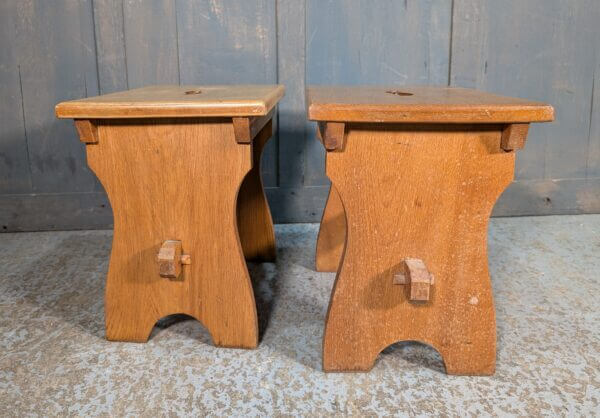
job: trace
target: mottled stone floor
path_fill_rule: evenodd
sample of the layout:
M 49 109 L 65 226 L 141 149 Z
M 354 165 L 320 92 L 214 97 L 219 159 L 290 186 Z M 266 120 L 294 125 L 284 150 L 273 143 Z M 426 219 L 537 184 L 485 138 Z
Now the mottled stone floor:
M 323 374 L 320 366 L 323 323 L 334 275 L 313 272 L 313 253 L 318 225 L 277 225 L 278 263 L 251 266 L 251 275 L 262 280 L 257 289 L 262 322 L 269 322 L 258 350 L 214 349 L 205 330 L 193 320 L 166 320 L 156 327 L 148 344 L 106 342 L 103 337 L 103 287 L 112 235 L 111 231 L 95 231 L 0 234 L 0 416 L 47 415 L 131 415 L 138 416 L 189 415 L 244 416 L 267 415 L 519 415 L 598 415 L 600 406 L 600 215 L 493 219 L 490 228 L 489 252 L 498 323 L 497 373 L 491 377 L 458 377 L 445 375 L 443 364 L 435 349 L 415 343 L 398 343 L 385 350 L 370 374 Z

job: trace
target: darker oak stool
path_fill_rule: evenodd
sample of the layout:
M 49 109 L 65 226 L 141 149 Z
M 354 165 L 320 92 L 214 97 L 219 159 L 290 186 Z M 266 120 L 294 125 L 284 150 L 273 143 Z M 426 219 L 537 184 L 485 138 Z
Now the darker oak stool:
M 106 337 L 110 340 L 143 342 L 147 340 L 156 321 L 167 314 L 185 313 L 203 322 L 216 346 L 254 348 L 258 343 L 257 313 L 252 287 L 245 259 L 273 260 L 275 256 L 273 225 L 261 182 L 259 169 L 261 152 L 272 133 L 272 117 L 275 106 L 284 93 L 283 86 L 155 86 L 62 103 L 55 107 L 58 118 L 73 118 L 81 139 L 86 145 L 88 164 L 101 181 L 109 197 L 114 214 L 114 235 L 105 293 Z
M 496 341 L 495 315 L 487 261 L 487 225 L 494 203 L 513 178 L 516 151 L 524 146 L 529 123 L 553 121 L 553 108 L 549 105 L 459 88 L 411 87 L 396 89 L 373 87 L 313 87 L 308 90 L 308 118 L 318 122 L 319 135 L 326 149 L 326 172 L 332 183 L 317 243 L 316 263 L 318 271 L 338 271 L 326 320 L 323 350 L 323 366 L 325 371 L 367 371 L 373 366 L 376 356 L 387 346 L 401 340 L 415 340 L 431 345 L 442 355 L 448 374 L 489 375 L 495 371 Z

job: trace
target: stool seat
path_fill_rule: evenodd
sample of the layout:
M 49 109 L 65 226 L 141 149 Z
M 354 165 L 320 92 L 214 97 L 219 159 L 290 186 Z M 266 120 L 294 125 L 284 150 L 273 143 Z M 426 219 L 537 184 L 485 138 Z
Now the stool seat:
M 451 87 L 411 86 L 394 87 L 362 86 L 325 86 L 309 89 L 307 94 L 308 106 L 308 115 L 311 120 L 337 122 L 392 123 L 426 122 L 435 123 L 494 123 L 545 122 L 553 120 L 553 106 L 538 102 L 502 96 L 472 89 Z
M 323 367 L 325 371 L 367 371 L 372 367 L 378 354 L 389 345 L 402 340 L 418 341 L 431 345 L 439 351 L 449 374 L 492 374 L 495 369 L 496 338 L 495 315 L 487 262 L 487 225 L 494 203 L 513 179 L 515 151 L 524 146 L 530 122 L 553 120 L 553 108 L 547 104 L 499 96 L 470 89 L 439 87 L 377 87 L 310 87 L 307 93 L 308 118 L 318 122 L 318 135 L 326 149 L 326 173 L 332 183 L 317 242 L 316 265 L 318 271 L 337 271 L 326 320 L 323 348 Z
M 145 87 L 88 98 L 60 103 L 56 107 L 56 113 L 59 118 L 92 119 L 121 118 L 188 117 L 235 117 L 266 116 L 284 94 L 284 86 L 252 85 L 241 85 L 237 86 L 225 85 L 204 86 L 194 85 L 181 86 L 173 85 L 158 85 Z

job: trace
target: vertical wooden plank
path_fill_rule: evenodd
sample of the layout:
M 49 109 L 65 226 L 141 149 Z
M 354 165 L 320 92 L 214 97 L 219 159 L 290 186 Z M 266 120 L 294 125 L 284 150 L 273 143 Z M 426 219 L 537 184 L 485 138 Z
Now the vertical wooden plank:
M 79 10 L 79 21 L 80 35 L 79 42 L 81 46 L 81 64 L 80 71 L 85 72 L 84 79 L 87 80 L 85 84 L 85 93 L 86 97 L 97 96 L 99 92 L 98 68 L 96 59 L 97 55 L 95 37 L 95 27 L 93 7 L 93 0 L 79 0 L 80 5 Z
M 8 193 L 31 192 L 31 178 L 29 170 L 29 160 L 27 146 L 27 140 L 23 116 L 20 73 L 20 68 L 17 56 L 18 52 L 16 43 L 17 21 L 17 2 L 0 2 L 0 98 L 0 158 L 0 193 Z
M 517 156 L 516 179 L 567 178 L 583 178 L 585 174 L 590 117 L 591 91 L 594 67 L 594 54 L 590 52 L 590 46 L 595 44 L 598 18 L 598 2 L 594 0 L 569 1 L 555 0 L 508 0 L 500 2 L 488 0 L 455 0 L 454 10 L 451 84 L 478 88 L 503 94 L 547 101 L 555 106 L 557 119 L 553 124 L 537 125 L 532 127 L 525 150 Z
M 592 83 L 591 121 L 590 119 L 588 156 L 586 174 L 586 178 L 600 178 L 600 30 L 596 30 L 595 53 L 595 64 L 594 75 Z M 600 9 L 600 3 L 596 6 Z
M 448 0 L 430 0 L 382 1 L 375 6 L 372 1 L 338 0 L 325 2 L 309 0 L 307 16 L 307 54 L 308 58 L 307 75 L 310 84 L 447 84 L 449 61 L 451 10 L 452 2 Z
M 307 143 L 306 136 L 305 79 L 305 19 L 306 5 L 304 0 L 278 0 L 277 6 L 278 52 L 278 71 L 279 83 L 285 84 L 287 93 L 281 101 L 279 106 L 280 140 L 279 147 L 280 172 L 279 185 L 283 187 L 300 187 L 304 184 L 305 176 L 305 159 Z
M 78 140 L 72 122 L 56 119 L 53 110 L 56 103 L 97 93 L 97 76 L 95 70 L 95 51 L 91 21 L 91 5 L 89 1 L 64 0 L 49 2 L 41 0 L 18 1 L 17 17 L 18 23 L 16 39 L 20 63 L 24 114 L 27 136 L 33 192 L 75 192 L 92 190 L 97 182 L 87 166 L 83 146 Z
M 453 0 L 452 18 L 451 55 L 450 59 L 449 80 L 450 85 L 471 88 L 480 88 L 484 83 L 487 70 L 489 17 L 488 1 Z
M 274 83 L 276 79 L 276 50 L 275 5 L 274 0 L 222 0 L 204 1 L 184 0 L 177 3 L 177 18 L 179 37 L 179 58 L 182 84 L 230 84 L 234 83 L 251 84 Z
M 129 89 L 152 84 L 179 84 L 178 48 L 176 15 L 175 2 L 159 0 L 125 0 L 123 11 L 127 77 Z
M 449 68 L 451 18 L 452 0 L 429 0 L 381 1 L 375 5 L 372 1 L 339 0 L 324 2 L 316 0 L 309 0 L 307 7 L 307 84 L 386 84 L 395 85 L 418 84 L 447 84 Z M 312 139 L 307 155 L 306 184 L 324 184 L 324 153 L 321 146 L 316 143 L 314 134 L 315 130 L 312 126 L 309 132 Z
M 177 19 L 179 54 L 179 64 L 182 84 L 275 84 L 277 80 L 277 38 L 275 0 L 220 0 L 206 1 L 182 0 L 177 3 Z M 265 186 L 270 187 L 277 185 L 277 134 L 265 146 L 262 161 L 262 175 Z M 277 132 L 276 124 L 273 132 Z
M 95 0 L 93 6 L 97 56 L 99 87 L 102 94 L 125 90 L 128 88 L 124 31 L 123 0 Z

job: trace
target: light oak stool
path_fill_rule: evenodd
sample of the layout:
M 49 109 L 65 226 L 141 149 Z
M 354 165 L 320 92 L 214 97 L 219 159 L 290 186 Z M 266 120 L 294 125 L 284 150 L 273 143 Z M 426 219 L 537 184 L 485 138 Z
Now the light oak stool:
M 524 146 L 530 122 L 553 121 L 553 108 L 549 105 L 459 88 L 411 87 L 345 87 L 313 87 L 308 90 L 308 117 L 318 123 L 319 135 L 326 149 L 326 172 L 332 183 L 317 243 L 316 264 L 318 271 L 338 271 L 327 315 L 323 349 L 323 368 L 327 371 L 367 371 L 373 366 L 377 355 L 387 346 L 400 340 L 415 340 L 431 345 L 442 355 L 448 374 L 489 375 L 495 371 L 496 341 L 495 315 L 487 259 L 487 225 L 494 203 L 513 178 L 516 151 Z
M 275 246 L 273 225 L 260 178 L 260 155 L 272 132 L 272 116 L 277 103 L 284 93 L 283 86 L 257 86 L 154 86 L 57 104 L 56 113 L 59 118 L 73 118 L 81 140 L 86 146 L 88 164 L 101 181 L 108 195 L 114 214 L 114 236 L 106 286 L 105 303 L 106 337 L 110 340 L 145 342 L 157 320 L 167 315 L 181 313 L 195 317 L 208 329 L 216 346 L 254 348 L 258 343 L 257 315 L 253 291 L 245 259 L 274 260 Z

